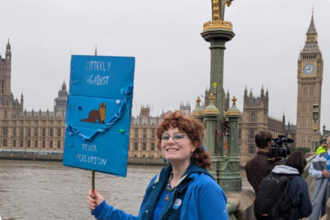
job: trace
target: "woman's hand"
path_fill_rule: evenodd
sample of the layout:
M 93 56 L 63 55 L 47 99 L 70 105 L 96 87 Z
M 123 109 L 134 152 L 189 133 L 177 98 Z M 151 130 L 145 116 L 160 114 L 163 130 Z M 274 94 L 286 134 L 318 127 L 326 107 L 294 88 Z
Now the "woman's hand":
M 100 204 L 104 201 L 104 198 L 98 193 L 97 189 L 95 189 L 93 194 L 92 190 L 89 191 L 89 195 L 87 197 L 87 203 L 90 210 L 92 211 Z

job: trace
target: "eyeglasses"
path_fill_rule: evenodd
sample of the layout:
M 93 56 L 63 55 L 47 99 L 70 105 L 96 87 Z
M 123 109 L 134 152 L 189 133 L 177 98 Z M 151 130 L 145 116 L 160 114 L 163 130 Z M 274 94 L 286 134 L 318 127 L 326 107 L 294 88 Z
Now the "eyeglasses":
M 178 133 L 179 134 L 175 134 L 172 136 L 165 134 L 163 135 L 161 141 L 164 142 L 168 142 L 171 136 L 174 142 L 178 143 L 182 142 L 182 141 L 186 135 L 185 135 Z

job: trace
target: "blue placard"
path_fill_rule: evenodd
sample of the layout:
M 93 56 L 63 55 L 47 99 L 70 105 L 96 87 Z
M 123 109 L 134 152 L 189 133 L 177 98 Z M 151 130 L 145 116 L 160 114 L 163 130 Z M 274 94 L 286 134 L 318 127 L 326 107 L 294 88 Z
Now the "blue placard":
M 127 161 L 129 145 L 129 140 L 130 124 L 133 92 L 135 57 L 129 57 L 89 56 L 73 55 L 71 59 L 70 87 L 69 92 L 66 117 L 66 131 L 63 161 L 63 165 L 102 172 L 124 177 L 126 176 L 127 168 Z

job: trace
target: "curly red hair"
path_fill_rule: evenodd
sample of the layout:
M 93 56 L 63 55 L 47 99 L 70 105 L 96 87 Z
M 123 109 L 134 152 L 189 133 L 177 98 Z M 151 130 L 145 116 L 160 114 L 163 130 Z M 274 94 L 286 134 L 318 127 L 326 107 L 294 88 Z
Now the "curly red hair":
M 170 128 L 178 128 L 180 132 L 184 133 L 187 135 L 191 142 L 196 148 L 192 155 L 195 164 L 202 168 L 209 170 L 211 169 L 210 154 L 202 148 L 202 142 L 204 134 L 204 127 L 202 123 L 195 119 L 186 116 L 180 111 L 177 111 L 165 116 L 163 120 L 159 126 L 156 130 L 156 135 L 158 139 L 157 147 L 161 151 L 161 142 L 163 133 Z

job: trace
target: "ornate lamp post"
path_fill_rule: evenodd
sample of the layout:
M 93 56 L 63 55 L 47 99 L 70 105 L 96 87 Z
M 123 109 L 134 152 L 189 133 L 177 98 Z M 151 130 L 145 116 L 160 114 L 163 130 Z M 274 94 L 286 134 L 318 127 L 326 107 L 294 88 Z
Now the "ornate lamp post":
M 313 114 L 314 126 L 313 128 L 314 132 L 314 136 L 313 140 L 314 139 L 312 143 L 312 152 L 314 153 L 317 146 L 316 133 L 317 129 L 318 130 L 317 126 L 317 122 L 319 118 L 319 106 L 316 102 L 313 106 Z
M 203 31 L 201 34 L 204 40 L 210 43 L 211 58 L 210 89 L 209 93 L 215 94 L 214 105 L 219 111 L 219 115 L 217 117 L 216 127 L 221 128 L 223 127 L 224 121 L 224 91 L 223 87 L 224 65 L 224 50 L 226 49 L 225 44 L 232 39 L 235 35 L 233 31 L 233 26 L 231 22 L 224 20 L 224 17 L 226 5 L 229 7 L 231 4 L 232 0 L 211 0 L 212 8 L 212 20 L 205 23 L 204 22 Z M 218 164 L 218 167 L 222 167 L 225 161 L 224 152 L 223 136 L 219 136 L 217 141 L 214 146 L 215 150 L 214 152 L 215 154 L 213 163 Z M 219 132 L 223 134 L 223 129 L 220 129 Z M 221 175 L 222 170 L 219 170 L 219 175 Z

